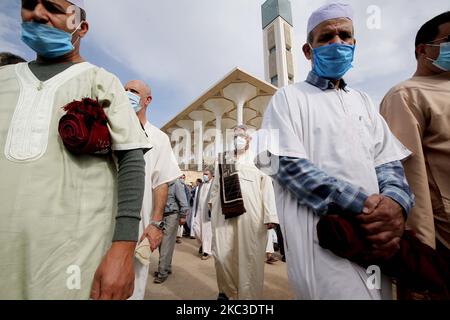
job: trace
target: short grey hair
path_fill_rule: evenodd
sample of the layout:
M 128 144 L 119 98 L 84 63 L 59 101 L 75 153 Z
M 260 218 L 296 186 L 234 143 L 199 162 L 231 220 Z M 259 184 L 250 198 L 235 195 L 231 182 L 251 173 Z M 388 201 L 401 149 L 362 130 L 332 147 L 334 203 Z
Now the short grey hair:
M 235 133 L 239 130 L 240 130 L 244 131 L 246 136 L 249 137 L 250 137 L 250 134 L 248 132 L 249 128 L 245 125 L 239 125 L 234 128 L 234 133 Z
M 213 165 L 206 165 L 204 168 L 203 172 L 207 171 L 211 173 L 212 177 L 213 175 L 214 177 L 215 169 Z

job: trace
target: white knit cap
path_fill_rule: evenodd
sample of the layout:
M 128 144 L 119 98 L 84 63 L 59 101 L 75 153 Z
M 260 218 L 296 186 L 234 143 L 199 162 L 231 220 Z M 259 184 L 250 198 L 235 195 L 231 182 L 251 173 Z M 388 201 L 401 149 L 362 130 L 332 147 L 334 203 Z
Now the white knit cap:
M 84 2 L 84 0 L 67 0 L 70 2 L 80 8 L 84 10 L 86 10 Z
M 329 20 L 339 18 L 347 18 L 353 21 L 353 11 L 352 7 L 348 4 L 340 3 L 332 3 L 323 6 L 313 12 L 308 21 L 307 34 L 309 34 L 316 27 L 323 22 Z

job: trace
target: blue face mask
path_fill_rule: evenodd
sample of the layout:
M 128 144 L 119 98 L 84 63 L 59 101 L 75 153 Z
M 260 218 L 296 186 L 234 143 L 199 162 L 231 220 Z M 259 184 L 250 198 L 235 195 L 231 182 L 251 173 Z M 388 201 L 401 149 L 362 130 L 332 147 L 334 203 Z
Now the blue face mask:
M 353 67 L 352 64 L 354 57 L 355 46 L 344 44 L 331 44 L 315 48 L 313 48 L 313 71 L 320 77 L 333 80 L 339 80 Z
M 203 177 L 203 181 L 206 183 L 210 182 L 209 181 L 209 176 L 208 175 L 204 175 Z
M 44 24 L 33 22 L 22 22 L 22 41 L 40 56 L 50 59 L 60 57 L 74 50 L 74 47 L 72 43 L 72 35 L 78 30 L 79 26 L 76 29 L 72 34 L 66 32 L 61 30 Z
M 142 108 L 142 106 L 140 104 L 140 97 L 137 95 L 131 92 L 127 91 L 127 94 L 131 104 L 133 108 L 136 113 L 140 111 Z
M 435 60 L 428 58 L 431 62 L 432 60 L 434 65 L 444 71 L 450 71 L 450 42 L 440 43 L 440 53 L 439 57 Z M 429 45 L 432 46 L 439 46 L 437 45 Z

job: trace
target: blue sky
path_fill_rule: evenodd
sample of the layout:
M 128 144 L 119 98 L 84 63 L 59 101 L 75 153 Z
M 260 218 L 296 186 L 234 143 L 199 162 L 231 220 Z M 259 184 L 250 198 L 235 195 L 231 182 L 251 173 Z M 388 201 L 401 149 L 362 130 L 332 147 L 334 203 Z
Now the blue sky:
M 82 55 L 90 62 L 100 66 L 117 75 L 123 83 L 131 79 L 142 79 L 152 86 L 154 99 L 148 117 L 158 127 L 162 126 L 235 67 L 238 66 L 260 78 L 264 78 L 260 5 L 265 1 L 259 0 L 86 0 L 90 34 L 82 41 Z M 417 30 L 424 22 L 441 13 L 450 9 L 450 0 L 345 0 L 354 6 L 356 37 L 358 41 L 354 67 L 346 78 L 351 86 L 367 91 L 377 103 L 393 85 L 411 76 L 415 72 L 414 41 Z M 0 51 L 10 51 L 21 55 L 30 60 L 34 58 L 33 52 L 20 42 L 20 0 L 0 0 Z M 313 10 L 330 1 L 310 0 L 292 0 L 295 49 L 299 76 L 302 81 L 311 68 L 300 50 L 306 38 L 306 21 Z M 379 17 L 379 28 L 368 27 L 367 21 L 372 22 L 374 17 Z

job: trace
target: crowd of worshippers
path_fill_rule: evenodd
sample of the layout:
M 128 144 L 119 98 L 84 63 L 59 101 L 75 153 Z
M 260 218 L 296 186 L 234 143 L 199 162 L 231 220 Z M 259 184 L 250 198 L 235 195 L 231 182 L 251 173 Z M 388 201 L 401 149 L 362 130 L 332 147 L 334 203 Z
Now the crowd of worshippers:
M 134 80 L 123 86 L 115 75 L 84 60 L 80 54 L 80 46 L 89 29 L 84 0 L 22 0 L 22 41 L 36 53 L 36 58 L 30 62 L 10 53 L 0 53 L 0 203 L 0 270 L 0 299 L 144 299 L 149 274 L 150 254 L 159 248 L 159 269 L 153 276 L 153 283 L 163 283 L 171 274 L 174 249 L 184 234 L 199 240 L 201 260 L 214 259 L 219 299 L 263 299 L 265 262 L 273 264 L 274 241 L 281 247 L 295 299 L 392 299 L 394 289 L 397 299 L 449 299 L 450 280 L 450 11 L 445 12 L 428 21 L 418 30 L 411 58 L 418 62 L 413 77 L 393 87 L 386 95 L 379 109 L 365 92 L 351 88 L 343 78 L 353 66 L 356 46 L 353 9 L 348 4 L 330 3 L 312 12 L 307 24 L 307 39 L 302 49 L 312 66 L 306 80 L 280 89 L 273 96 L 265 112 L 261 130 L 252 136 L 244 125 L 234 128 L 234 148 L 219 154 L 214 166 L 205 168 L 203 177 L 188 187 L 177 162 L 167 135 L 151 124 L 152 91 L 144 81 Z M 81 22 L 72 29 L 67 26 L 72 4 L 80 11 Z M 79 271 L 77 291 L 68 285 L 68 272 L 75 265 Z M 378 265 L 380 273 L 373 276 L 366 270 Z M 272 139 L 274 130 L 280 139 Z

